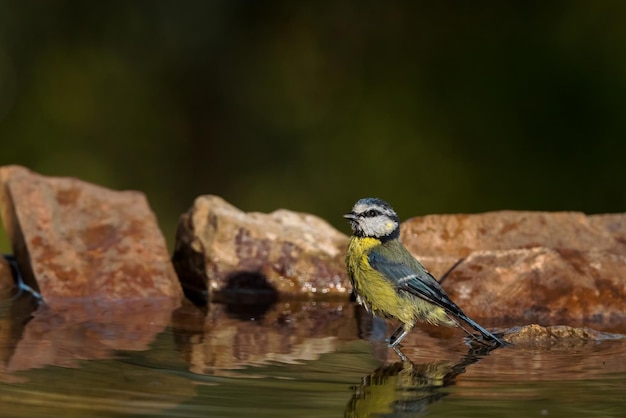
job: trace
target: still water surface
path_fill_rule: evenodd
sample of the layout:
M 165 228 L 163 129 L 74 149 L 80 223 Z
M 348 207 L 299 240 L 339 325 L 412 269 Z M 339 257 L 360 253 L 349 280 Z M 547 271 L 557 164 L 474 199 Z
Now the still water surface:
M 599 341 L 555 341 L 501 348 L 488 353 L 479 352 L 466 345 L 461 331 L 428 327 L 414 330 L 406 340 L 402 351 L 411 361 L 402 361 L 378 339 L 384 332 L 378 322 L 371 333 L 372 320 L 351 303 L 280 302 L 274 306 L 243 310 L 214 304 L 206 312 L 187 305 L 163 320 L 149 308 L 140 314 L 118 317 L 112 314 L 87 315 L 42 313 L 27 321 L 6 305 L 0 313 L 0 417 L 347 417 L 386 416 L 407 417 L 425 415 L 435 417 L 626 417 L 626 340 L 618 338 Z

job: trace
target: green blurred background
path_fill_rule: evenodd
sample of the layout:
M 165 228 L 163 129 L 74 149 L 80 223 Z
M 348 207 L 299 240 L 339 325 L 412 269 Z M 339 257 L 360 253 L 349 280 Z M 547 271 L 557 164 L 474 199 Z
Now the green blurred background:
M 626 1 L 580 1 L 466 2 L 280 1 L 268 2 L 225 0 L 185 2 L 163 1 L 40 1 L 0 0 L 0 164 L 21 164 L 47 175 L 73 176 L 116 189 L 135 189 L 145 191 L 171 245 L 178 216 L 189 208 L 197 195 L 216 193 L 244 210 L 263 211 L 284 208 L 317 214 L 347 232 L 341 217 L 358 197 L 377 196 L 391 201 L 403 218 L 429 213 L 474 212 L 503 209 L 574 210 L 590 213 L 622 212 L 626 206 Z M 10 251 L 4 232 L 0 232 L 0 250 Z

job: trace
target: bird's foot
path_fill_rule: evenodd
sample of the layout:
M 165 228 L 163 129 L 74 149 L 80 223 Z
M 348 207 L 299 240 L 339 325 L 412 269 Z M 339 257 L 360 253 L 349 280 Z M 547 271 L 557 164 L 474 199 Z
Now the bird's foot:
M 398 346 L 390 346 L 394 351 L 400 358 L 403 362 L 409 361 L 408 357 L 402 352 Z
M 21 274 L 17 261 L 14 256 L 10 255 L 1 255 L 7 260 L 14 276 L 14 280 L 15 280 L 18 291 L 13 297 L 13 299 L 17 299 L 19 297 L 25 292 L 31 294 L 39 304 L 43 301 L 41 294 L 30 286 L 26 284 Z

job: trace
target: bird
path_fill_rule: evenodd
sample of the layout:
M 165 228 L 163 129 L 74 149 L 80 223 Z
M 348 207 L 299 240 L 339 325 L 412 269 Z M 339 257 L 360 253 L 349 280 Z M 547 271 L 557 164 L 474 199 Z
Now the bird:
M 377 198 L 364 198 L 357 201 L 350 212 L 344 215 L 350 224 L 352 231 L 346 255 L 346 266 L 356 300 L 374 315 L 382 318 L 398 320 L 401 324 L 392 334 L 388 341 L 389 348 L 397 348 L 404 337 L 410 332 L 417 322 L 424 322 L 452 327 L 459 326 L 472 338 L 484 345 L 503 346 L 508 344 L 484 328 L 467 316 L 457 304 L 452 301 L 435 278 L 406 248 L 400 241 L 400 224 L 399 217 L 389 203 Z M 460 324 L 460 320 L 480 333 L 480 337 L 473 334 Z

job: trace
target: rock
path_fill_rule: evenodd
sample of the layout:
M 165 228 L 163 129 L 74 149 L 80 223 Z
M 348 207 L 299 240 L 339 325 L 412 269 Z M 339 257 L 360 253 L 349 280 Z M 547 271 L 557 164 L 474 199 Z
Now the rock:
M 602 214 L 598 215 L 592 215 L 588 217 L 591 226 L 605 232 L 608 236 L 608 243 L 614 243 L 615 245 L 611 245 L 611 251 L 622 255 L 626 255 L 626 214 Z
M 565 248 L 584 251 L 592 249 L 626 256 L 626 214 L 595 215 L 589 216 L 576 212 L 549 212 L 499 211 L 470 215 L 461 214 L 451 215 L 432 215 L 410 218 L 402 224 L 401 239 L 410 251 L 419 257 L 435 276 L 441 276 L 460 259 L 475 251 L 520 249 L 537 247 L 556 248 Z
M 401 238 L 410 251 L 427 266 L 436 277 L 443 278 L 442 284 L 451 297 L 472 317 L 484 320 L 488 326 L 495 321 L 527 321 L 545 323 L 564 321 L 573 324 L 592 324 L 606 328 L 626 320 L 626 302 L 626 214 L 588 215 L 564 211 L 559 213 L 502 211 L 473 215 L 434 215 L 410 219 L 401 225 Z M 275 301 L 276 294 L 294 296 L 313 293 L 326 295 L 341 294 L 351 289 L 345 273 L 344 256 L 347 238 L 316 217 L 285 211 L 277 211 L 268 215 L 256 213 L 246 214 L 215 196 L 204 196 L 197 199 L 192 209 L 182 217 L 178 230 L 174 263 L 189 296 L 206 302 L 211 291 L 218 300 L 231 291 L 244 288 L 262 290 L 271 296 L 268 303 Z M 236 301 L 245 302 L 239 292 Z
M 626 319 L 624 308 L 626 304 L 626 281 L 623 276 L 626 271 L 626 257 L 609 252 L 599 250 L 551 249 L 542 247 L 527 249 L 473 252 L 450 273 L 443 283 L 449 295 L 469 316 L 548 323 L 570 320 L 596 324 L 617 324 Z
M 18 166 L 0 167 L 0 208 L 4 224 L 9 236 L 22 273 L 27 284 L 39 290 L 46 304 L 55 308 L 82 298 L 97 299 L 99 303 L 140 300 L 160 300 L 162 309 L 173 309 L 180 304 L 182 292 L 168 254 L 164 238 L 159 229 L 155 217 L 142 193 L 131 191 L 118 192 L 71 178 L 45 177 Z
M 591 342 L 596 342 L 610 340 L 622 340 L 626 339 L 626 335 L 609 333 L 597 331 L 589 328 L 577 328 L 563 325 L 559 325 L 544 327 L 537 324 L 533 324 L 520 327 L 508 329 L 505 335 L 505 340 L 517 346 L 548 346 L 565 348 L 575 345 L 579 345 Z
M 11 297 L 15 289 L 15 284 L 12 273 L 11 268 L 8 262 L 5 258 L 0 255 L 0 301 L 7 299 Z
M 402 224 L 401 238 L 407 247 L 414 253 L 431 256 L 449 255 L 458 258 L 464 257 L 477 250 L 501 250 L 538 247 L 557 248 L 567 248 L 581 250 L 595 249 L 626 255 L 626 214 L 595 215 L 589 216 L 576 212 L 547 212 L 500 211 L 469 215 L 432 215 L 410 218 Z
M 626 224 L 626 214 L 587 215 L 571 212 L 525 212 L 503 211 L 472 215 L 433 215 L 409 219 L 402 225 L 401 238 L 410 251 L 427 266 L 436 277 L 442 278 L 447 273 L 441 283 L 450 296 L 470 316 L 480 318 L 498 318 L 505 321 L 521 320 L 545 323 L 564 321 L 609 325 L 618 323 L 626 318 L 623 308 L 626 304 Z
M 206 302 L 210 292 L 212 297 L 224 297 L 231 292 L 250 289 L 272 294 L 295 296 L 310 295 L 347 295 L 350 289 L 348 284 L 344 256 L 347 245 L 347 238 L 324 221 L 312 215 L 280 210 L 268 214 L 243 212 L 216 196 L 199 196 L 189 211 L 181 217 L 177 232 L 173 261 L 186 293 L 193 300 Z

